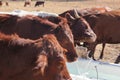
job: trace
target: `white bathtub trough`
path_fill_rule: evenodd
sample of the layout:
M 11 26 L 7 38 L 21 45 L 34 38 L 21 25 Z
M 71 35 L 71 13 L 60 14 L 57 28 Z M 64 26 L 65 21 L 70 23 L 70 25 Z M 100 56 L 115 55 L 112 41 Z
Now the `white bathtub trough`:
M 67 63 L 67 66 L 70 73 L 73 79 L 74 80 L 120 80 L 120 64 L 115 64 L 105 63 L 98 61 L 89 60 L 83 59 L 79 59 L 78 61 L 71 63 Z

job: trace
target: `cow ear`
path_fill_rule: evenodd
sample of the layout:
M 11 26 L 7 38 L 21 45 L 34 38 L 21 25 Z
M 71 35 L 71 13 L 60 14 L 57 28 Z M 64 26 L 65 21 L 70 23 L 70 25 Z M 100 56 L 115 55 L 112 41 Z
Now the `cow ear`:
M 73 23 L 74 20 L 75 22 L 75 18 L 68 13 L 66 13 L 65 17 L 68 21 L 69 24 Z
M 39 54 L 37 61 L 36 62 L 37 64 L 35 68 L 33 69 L 37 72 L 35 72 L 36 75 L 41 74 L 43 77 L 45 72 L 45 68 L 46 68 L 48 64 L 47 55 L 43 54 L 41 54 L 40 56 Z

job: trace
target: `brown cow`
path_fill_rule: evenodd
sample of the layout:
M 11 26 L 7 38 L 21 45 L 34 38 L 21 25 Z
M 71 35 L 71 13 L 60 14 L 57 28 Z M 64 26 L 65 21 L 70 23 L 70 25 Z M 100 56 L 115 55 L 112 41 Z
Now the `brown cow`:
M 68 53 L 66 55 L 68 56 L 66 56 L 68 60 L 68 62 L 71 62 L 76 60 L 78 56 L 77 57 L 76 51 L 74 47 L 74 43 L 73 36 L 71 30 L 70 30 L 68 25 L 66 19 L 63 18 L 58 16 L 59 17 L 54 17 L 52 16 L 44 18 L 41 18 L 36 16 L 28 15 L 20 17 L 16 15 L 2 14 L 0 14 L 0 31 L 6 34 L 9 34 L 16 33 L 21 37 L 33 39 L 37 39 L 45 34 L 50 34 L 50 33 L 54 34 L 57 38 L 57 39 L 62 47 L 66 49 Z
M 96 36 L 92 29 L 91 29 L 89 25 L 85 19 L 79 16 L 78 15 L 77 11 L 75 9 L 69 12 L 70 11 L 67 11 L 66 12 L 59 14 L 59 15 L 63 17 L 67 18 L 68 22 L 68 24 L 69 24 L 73 34 L 74 38 L 75 44 L 81 41 L 82 42 L 86 42 L 90 43 L 95 41 L 96 40 Z
M 0 1 L 0 6 L 2 6 L 2 4 L 3 4 L 1 0 Z
M 97 14 L 107 12 L 113 10 L 111 8 L 107 7 L 93 7 L 91 8 L 87 8 L 79 10 L 78 9 L 78 13 L 80 16 L 84 16 L 92 14 Z
M 79 16 L 82 16 L 83 17 L 83 16 L 92 15 L 92 14 L 100 14 L 100 13 L 104 13 L 105 12 L 111 11 L 112 9 L 108 7 L 93 7 L 93 8 L 85 8 L 86 9 L 76 10 Z M 74 10 L 67 10 L 67 11 L 65 11 L 64 13 L 61 14 L 61 16 L 65 16 L 66 13 L 68 13 L 74 17 L 75 17 Z M 105 44 L 103 43 L 103 48 L 102 48 L 102 52 L 101 53 L 103 53 L 103 50 L 104 50 Z M 88 43 L 86 43 L 84 45 L 88 44 Z M 79 43 L 77 43 L 79 45 Z M 90 25 L 91 26 L 91 25 Z M 92 27 L 91 27 L 92 28 Z
M 33 40 L 21 38 L 16 35 L 5 35 L 1 33 L 0 34 L 0 80 L 71 80 L 71 78 L 66 67 L 66 61 L 64 55 L 65 57 L 65 54 L 66 50 L 62 48 L 59 44 L 59 43 L 56 38 L 53 34 L 49 34 L 42 36 L 44 37 L 36 40 Z
M 43 5 L 44 8 L 45 1 L 36 1 L 35 6 L 36 7 L 40 5 Z
M 28 6 L 27 5 L 31 6 L 31 2 L 29 1 L 25 1 L 24 3 L 24 7 Z
M 94 54 L 95 48 L 97 45 L 98 44 L 103 43 L 103 48 L 100 56 L 99 59 L 102 59 L 103 55 L 104 47 L 105 47 L 105 43 L 116 44 L 116 43 L 120 43 L 120 30 L 119 32 L 120 24 L 120 11 L 116 11 L 115 10 L 111 11 L 99 14 L 96 14 L 84 16 L 84 17 L 92 27 L 93 31 L 95 32 L 97 36 L 97 40 L 93 43 L 91 44 L 87 44 L 89 49 L 90 51 L 91 49 L 90 55 L 89 53 L 89 57 L 93 57 L 94 60 Z
M 120 63 L 120 53 L 119 55 L 115 61 L 114 63 L 116 64 Z
M 9 3 L 7 2 L 5 2 L 6 6 L 9 6 Z
M 112 9 L 108 7 L 92 7 L 92 8 L 78 9 L 76 9 L 77 12 L 79 16 L 84 16 L 92 14 L 97 14 L 106 12 L 111 11 L 112 11 Z M 75 17 L 74 9 L 70 9 L 72 10 L 68 10 L 59 15 L 64 16 L 65 16 L 67 12 L 68 13 L 72 16 Z
M 91 8 L 87 8 L 79 10 L 77 10 L 78 14 L 81 16 L 85 16 L 94 14 L 98 14 L 110 11 L 112 11 L 112 9 L 108 7 L 93 7 Z M 100 58 L 102 58 L 103 50 L 104 52 L 105 43 L 102 43 L 102 50 Z M 89 46 L 86 44 L 90 44 L 88 43 L 84 43 L 84 46 Z M 71 10 L 68 11 L 73 13 L 73 11 Z M 89 55 L 90 57 L 91 52 Z M 91 48 L 87 49 L 90 50 L 90 49 Z M 95 60 L 94 57 L 93 59 Z M 94 47 L 94 49 L 95 49 L 95 48 Z M 89 52 L 89 51 L 88 50 L 88 52 Z
M 2 4 L 4 3 L 0 0 L 0 6 L 4 5 Z M 5 5 L 8 6 L 9 6 L 8 2 L 6 0 Z

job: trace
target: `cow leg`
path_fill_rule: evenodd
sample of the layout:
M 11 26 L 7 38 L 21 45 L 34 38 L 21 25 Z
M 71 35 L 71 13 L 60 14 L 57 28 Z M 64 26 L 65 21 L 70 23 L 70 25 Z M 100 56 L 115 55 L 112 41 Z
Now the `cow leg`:
M 102 46 L 102 51 L 100 55 L 99 59 L 103 59 L 103 55 L 105 54 L 103 54 L 105 47 L 106 43 L 103 43 Z
M 31 3 L 28 5 L 31 6 Z
M 97 60 L 94 58 L 94 55 L 97 43 L 92 44 L 94 43 L 90 44 L 88 50 L 89 51 L 90 51 L 88 55 L 88 57 L 90 57 L 91 59 L 91 56 L 93 60 Z
M 24 7 L 26 7 L 26 4 L 24 4 Z
M 88 56 L 94 60 L 96 60 L 94 56 L 95 49 L 92 50 L 87 52 L 89 52 Z
M 117 58 L 114 63 L 117 64 L 120 62 L 120 53 L 119 56 Z

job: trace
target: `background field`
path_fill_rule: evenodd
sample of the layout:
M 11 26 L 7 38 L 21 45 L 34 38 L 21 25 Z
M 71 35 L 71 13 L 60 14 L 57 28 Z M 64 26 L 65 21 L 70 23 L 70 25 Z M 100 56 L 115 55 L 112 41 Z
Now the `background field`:
M 48 0 L 45 2 L 45 6 L 43 7 L 42 5 L 38 7 L 34 7 L 35 3 L 35 1 L 33 1 L 31 2 L 31 6 L 24 7 L 24 1 L 7 1 L 9 2 L 9 6 L 7 6 L 5 5 L 5 1 L 3 1 L 3 5 L 0 7 L 0 11 L 12 11 L 16 9 L 31 11 L 44 11 L 49 12 L 58 13 L 58 14 L 70 9 L 76 8 L 79 9 L 94 7 L 101 6 L 107 6 L 113 9 L 120 9 L 120 0 L 68 0 L 68 2 L 65 0 Z M 105 46 L 105 50 L 104 54 L 105 52 L 104 59 L 102 61 L 110 62 L 114 62 L 116 58 L 120 53 L 120 44 L 112 44 L 114 45 L 107 44 L 106 48 Z M 96 53 L 95 53 L 96 55 L 94 56 L 98 57 L 101 50 L 101 45 L 98 45 L 96 49 Z M 81 49 L 79 54 L 84 53 L 85 53 L 85 51 Z

